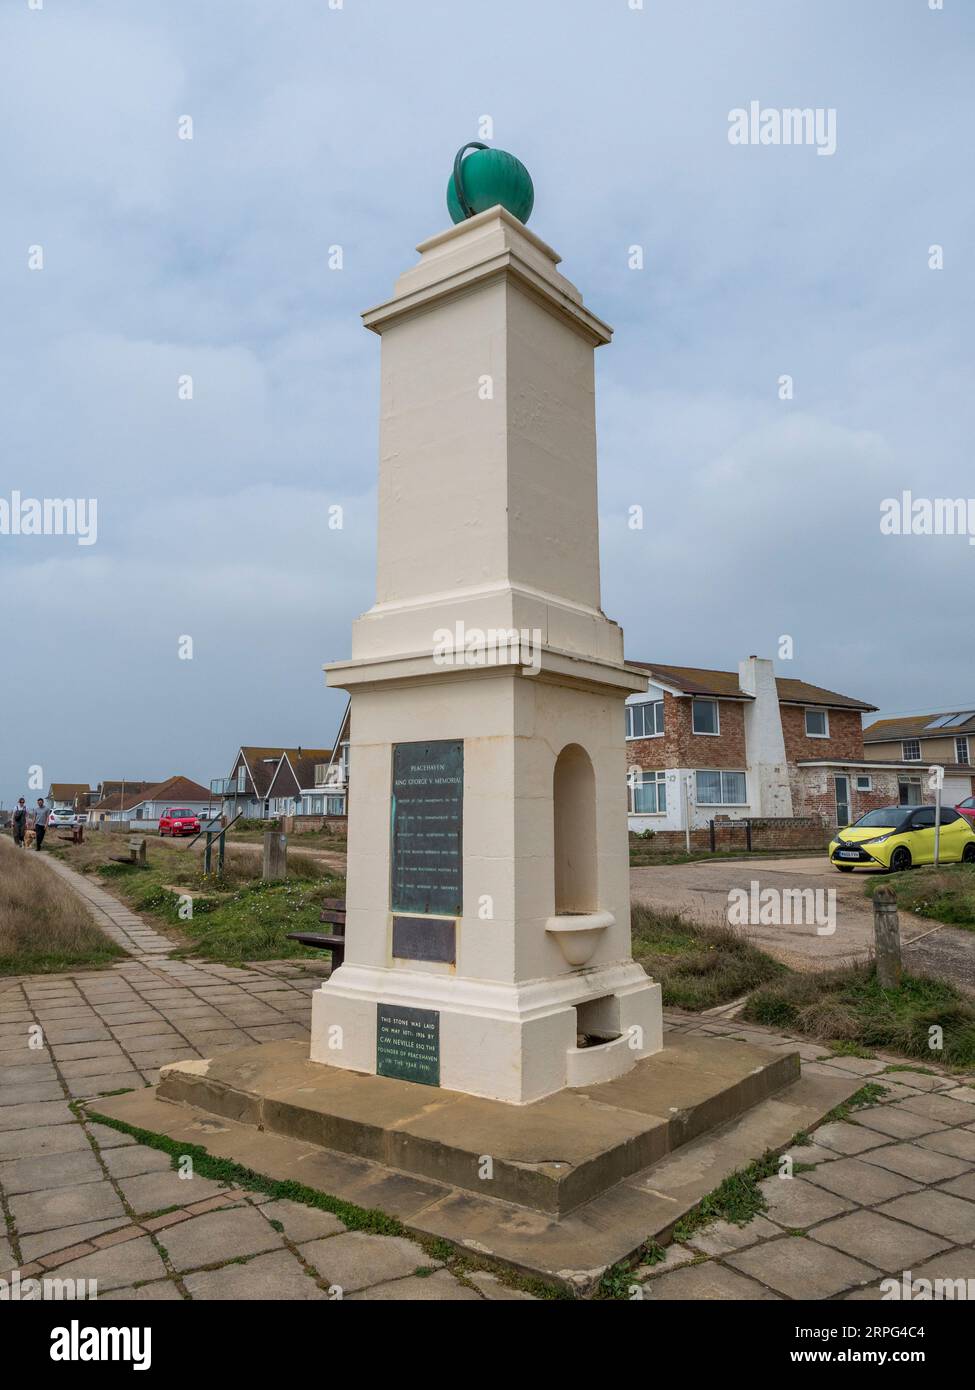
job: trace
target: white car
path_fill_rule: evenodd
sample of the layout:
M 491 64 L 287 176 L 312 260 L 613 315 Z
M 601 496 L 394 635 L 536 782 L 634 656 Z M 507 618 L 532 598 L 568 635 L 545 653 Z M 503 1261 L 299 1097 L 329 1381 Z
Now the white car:
M 68 810 L 52 810 L 48 823 L 49 828 L 58 828 L 73 827 L 75 820 L 75 812 Z

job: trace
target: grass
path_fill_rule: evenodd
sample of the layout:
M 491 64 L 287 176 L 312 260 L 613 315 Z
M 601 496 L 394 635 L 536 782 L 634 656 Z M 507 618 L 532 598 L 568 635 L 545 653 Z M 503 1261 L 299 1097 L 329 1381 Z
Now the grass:
M 342 852 L 346 850 L 347 841 L 345 834 L 337 831 L 319 830 L 298 833 L 289 837 L 289 844 L 295 848 L 322 849 Z M 265 825 L 263 829 L 252 826 L 242 829 L 235 827 L 228 832 L 228 842 L 259 844 L 263 842 L 264 829 L 271 828 Z
M 39 861 L 41 856 L 30 850 L 16 848 L 6 835 L 0 838 L 0 976 L 27 974 L 55 973 L 78 967 L 94 968 L 111 965 L 126 953 L 102 933 L 81 901 L 70 887 Z
M 975 930 L 975 865 L 965 864 L 937 866 L 923 866 L 900 873 L 871 878 L 865 888 L 865 895 L 871 898 L 879 886 L 891 887 L 896 894 L 899 907 L 932 920 Z
M 631 834 L 630 841 L 629 862 L 631 867 L 651 867 L 683 864 L 708 860 L 746 861 L 781 858 L 784 854 L 790 858 L 825 856 L 825 850 L 793 849 L 773 849 L 748 851 L 743 847 L 739 849 L 717 850 L 713 853 L 708 850 L 693 850 L 689 852 L 682 850 L 654 850 L 651 842 L 644 842 L 641 837 Z
M 729 927 L 693 924 L 680 914 L 658 912 L 645 905 L 634 903 L 631 914 L 633 954 L 650 975 L 661 983 L 665 1005 L 696 1012 L 738 999 L 751 991 L 788 973 L 785 967 L 755 947 Z
M 55 853 L 72 867 L 106 880 L 111 891 L 136 911 L 155 919 L 178 942 L 179 953 L 200 955 L 207 959 L 232 962 L 301 957 L 322 960 L 322 953 L 286 939 L 288 931 L 324 931 L 319 921 L 323 899 L 344 896 L 344 883 L 314 857 L 289 854 L 289 879 L 267 883 L 260 878 L 261 857 L 243 846 L 228 845 L 223 873 L 204 876 L 202 854 L 182 843 L 152 839 L 148 840 L 146 867 L 112 862 L 111 856 L 123 851 L 127 837 L 98 831 L 80 845 L 61 843 Z M 192 899 L 192 916 L 186 916 L 188 900 Z
M 975 1005 L 948 982 L 922 976 L 905 975 L 899 989 L 884 991 L 877 981 L 873 964 L 820 973 L 787 974 L 759 988 L 747 1001 L 742 1017 L 754 1022 L 793 1031 L 827 1043 L 852 1045 L 864 1049 L 880 1049 L 954 1066 L 975 1065 Z M 943 1029 L 943 1048 L 934 1052 L 928 1045 L 931 1028 Z

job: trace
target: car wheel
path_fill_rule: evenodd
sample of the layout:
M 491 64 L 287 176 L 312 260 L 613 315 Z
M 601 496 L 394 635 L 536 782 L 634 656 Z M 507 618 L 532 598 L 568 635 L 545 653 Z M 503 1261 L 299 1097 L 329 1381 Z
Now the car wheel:
M 904 846 L 899 846 L 894 851 L 891 857 L 890 864 L 890 872 L 902 872 L 912 868 L 912 858 L 909 850 Z
M 962 857 L 962 861 L 965 863 L 975 863 L 975 843 L 969 843 L 965 845 Z

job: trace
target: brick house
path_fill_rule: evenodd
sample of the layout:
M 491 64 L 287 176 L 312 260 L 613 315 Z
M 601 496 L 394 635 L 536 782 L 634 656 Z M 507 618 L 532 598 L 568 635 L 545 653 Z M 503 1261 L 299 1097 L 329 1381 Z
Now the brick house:
M 975 711 L 952 712 L 875 721 L 864 730 L 863 739 L 871 758 L 898 760 L 902 768 L 901 783 L 905 790 L 912 792 L 924 782 L 924 773 L 930 766 L 942 766 L 945 773 L 942 798 L 944 804 L 955 805 L 975 794 Z
M 898 803 L 901 765 L 867 761 L 864 754 L 862 715 L 877 710 L 875 705 L 799 680 L 774 676 L 772 661 L 749 655 L 736 672 L 671 666 L 635 661 L 627 663 L 645 670 L 651 683 L 647 692 L 630 696 L 626 703 L 626 736 L 630 830 L 672 831 L 700 830 L 713 820 L 814 818 L 822 825 L 846 824 L 875 807 Z

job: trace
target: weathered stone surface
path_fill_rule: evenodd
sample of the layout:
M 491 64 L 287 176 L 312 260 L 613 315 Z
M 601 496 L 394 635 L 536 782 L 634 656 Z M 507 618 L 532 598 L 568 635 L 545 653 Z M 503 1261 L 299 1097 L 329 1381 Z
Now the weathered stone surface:
M 344 1223 L 332 1213 L 289 1200 L 278 1200 L 265 1203 L 261 1209 L 264 1216 L 271 1221 L 278 1221 L 283 1227 L 283 1233 L 288 1239 L 297 1244 L 341 1233 L 346 1230 Z
M 975 1133 L 966 1128 L 959 1130 L 942 1130 L 921 1137 L 916 1141 L 919 1146 L 941 1153 L 956 1156 L 969 1162 L 975 1162 Z
M 487 1271 L 475 1270 L 467 1273 L 467 1280 L 476 1286 L 481 1295 L 489 1301 L 536 1301 L 533 1295 L 525 1290 L 506 1284 L 494 1274 Z M 438 1275 L 433 1277 L 440 1279 Z
M 480 1295 L 463 1284 L 447 1271 L 441 1270 L 426 1277 L 413 1277 L 381 1283 L 350 1295 L 352 1300 L 389 1301 L 399 1300 L 408 1301 L 480 1301 Z
M 865 1161 L 901 1174 L 922 1183 L 931 1184 L 955 1177 L 966 1171 L 969 1166 L 966 1161 L 924 1148 L 915 1143 L 902 1143 L 881 1148 L 862 1155 Z
M 816 1132 L 816 1143 L 845 1155 L 857 1155 L 867 1150 L 889 1142 L 888 1138 L 884 1135 L 858 1125 L 840 1121 L 835 1121 L 819 1127 Z
M 813 1239 L 871 1264 L 883 1271 L 900 1270 L 928 1257 L 944 1246 L 944 1241 L 874 1211 L 857 1211 L 815 1228 L 810 1234 Z M 900 1201 L 915 1200 L 901 1197 Z
M 43 1128 L 0 1131 L 0 1162 L 30 1156 L 90 1150 L 90 1146 L 83 1127 L 72 1118 L 72 1122 Z
M 128 1204 L 136 1214 L 154 1212 L 172 1206 L 186 1206 L 213 1197 L 230 1190 L 222 1185 L 202 1177 L 181 1178 L 176 1170 L 168 1169 L 120 1179 L 119 1186 Z
M 789 1180 L 773 1177 L 765 1180 L 759 1185 L 768 1205 L 768 1215 L 771 1221 L 789 1229 L 803 1229 L 852 1209 L 852 1203 L 846 1199 L 831 1193 L 814 1184 L 805 1181 L 800 1175 Z
M 97 1279 L 101 1291 L 165 1277 L 167 1269 L 149 1237 L 145 1236 L 86 1256 L 57 1267 L 57 1276 L 61 1278 L 86 1279 Z
M 110 1184 L 105 1180 L 81 1185 L 48 1190 L 40 1193 L 15 1196 L 10 1199 L 10 1207 L 18 1232 L 24 1235 L 106 1218 L 125 1215 L 123 1205 Z
M 946 1192 L 928 1190 L 901 1197 L 885 1205 L 881 1211 L 891 1216 L 900 1218 L 957 1244 L 968 1244 L 975 1240 L 975 1203 Z
M 429 1257 L 419 1244 L 406 1238 L 378 1236 L 361 1232 L 349 1232 L 313 1242 L 302 1246 L 303 1257 L 317 1269 L 328 1284 L 340 1287 L 346 1295 L 378 1283 L 413 1274 L 417 1268 L 436 1266 L 439 1262 Z
M 281 1248 L 281 1238 L 260 1213 L 250 1207 L 239 1207 L 192 1217 L 166 1230 L 164 1242 L 174 1267 L 178 1270 L 189 1270 L 223 1261 Z
M 896 1138 L 910 1139 L 948 1127 L 945 1122 L 918 1115 L 894 1105 L 880 1106 L 856 1111 L 857 1123 L 877 1132 Z
M 792 1299 L 823 1299 L 832 1297 L 844 1290 L 862 1285 L 877 1277 L 875 1269 L 834 1249 L 828 1249 L 814 1244 L 806 1237 L 784 1237 L 727 1257 L 727 1263 Z
M 804 1176 L 808 1181 L 862 1205 L 871 1205 L 917 1189 L 917 1184 L 900 1175 L 867 1163 L 858 1158 L 845 1158 L 836 1162 L 820 1166 Z
M 757 1216 L 743 1226 L 720 1221 L 703 1228 L 686 1241 L 692 1249 L 711 1256 L 718 1256 L 750 1246 L 760 1240 L 769 1239 L 779 1234 L 778 1228 L 762 1216 Z
M 779 1296 L 761 1284 L 719 1264 L 710 1262 L 687 1266 L 649 1281 L 643 1285 L 643 1298 L 657 1300 L 730 1301 L 775 1301 Z
M 327 1301 L 329 1296 L 303 1268 L 299 1261 L 287 1249 L 256 1256 L 242 1264 L 232 1263 L 218 1269 L 187 1274 L 183 1282 L 194 1299 L 230 1301 L 251 1300 L 258 1302 L 273 1301 Z
M 8 1196 L 76 1185 L 104 1180 L 104 1175 L 93 1152 L 87 1146 L 85 1150 L 28 1157 L 0 1163 L 0 1187 Z
M 172 1280 L 160 1280 L 137 1287 L 126 1287 L 115 1289 L 99 1295 L 99 1301 L 183 1301 L 182 1296 Z
M 102 1161 L 112 1176 L 118 1178 L 132 1177 L 153 1172 L 172 1171 L 172 1159 L 168 1153 L 142 1145 L 137 1144 L 130 1146 L 123 1146 L 106 1150 L 101 1156 Z

